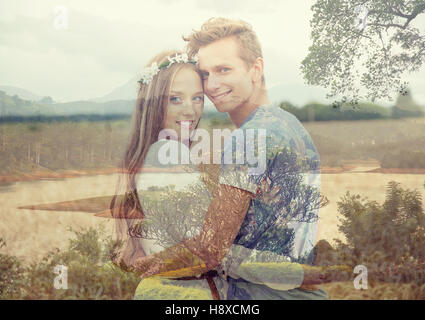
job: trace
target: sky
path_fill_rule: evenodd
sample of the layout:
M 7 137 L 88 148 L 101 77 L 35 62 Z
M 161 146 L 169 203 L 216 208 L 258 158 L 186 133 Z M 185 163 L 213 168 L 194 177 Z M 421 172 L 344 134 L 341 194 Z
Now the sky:
M 0 3 L 0 84 L 21 87 L 41 96 L 50 96 L 57 101 L 83 100 L 103 96 L 134 78 L 152 57 L 163 50 L 184 48 L 183 36 L 200 27 L 207 18 L 220 16 L 245 20 L 252 25 L 262 43 L 265 66 L 265 75 L 268 87 L 305 83 L 300 71 L 300 63 L 305 57 L 311 44 L 309 19 L 313 16 L 310 9 L 315 0 L 231 0 L 202 1 L 192 0 L 158 0 L 154 1 L 138 0 L 105 0 L 101 1 L 85 0 L 60 1 L 52 0 L 22 0 L 4 1 Z M 411 90 L 416 101 L 425 106 L 425 66 L 420 71 L 404 78 L 411 82 Z

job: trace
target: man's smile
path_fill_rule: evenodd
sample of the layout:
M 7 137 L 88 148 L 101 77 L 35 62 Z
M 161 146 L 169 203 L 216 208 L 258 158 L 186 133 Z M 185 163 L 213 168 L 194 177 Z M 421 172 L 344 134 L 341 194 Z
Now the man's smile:
M 232 92 L 232 90 L 228 90 L 228 91 L 223 92 L 219 94 L 211 95 L 211 97 L 214 103 L 215 102 L 219 102 L 219 101 L 224 99 L 226 96 Z

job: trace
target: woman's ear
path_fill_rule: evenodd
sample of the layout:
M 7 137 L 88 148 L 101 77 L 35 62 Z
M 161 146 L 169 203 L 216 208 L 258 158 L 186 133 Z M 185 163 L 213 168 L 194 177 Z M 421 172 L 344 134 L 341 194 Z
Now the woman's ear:
M 264 63 L 263 58 L 259 57 L 258 57 L 252 66 L 253 73 L 253 77 L 252 79 L 254 83 L 261 83 L 264 72 Z

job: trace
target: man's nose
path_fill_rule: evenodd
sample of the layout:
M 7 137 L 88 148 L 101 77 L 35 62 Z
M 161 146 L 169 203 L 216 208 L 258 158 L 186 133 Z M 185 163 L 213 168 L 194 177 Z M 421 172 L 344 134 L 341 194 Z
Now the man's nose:
M 206 88 L 209 93 L 213 93 L 215 91 L 220 87 L 220 82 L 219 84 L 218 78 L 213 75 L 210 75 L 206 81 L 207 81 L 206 86 Z

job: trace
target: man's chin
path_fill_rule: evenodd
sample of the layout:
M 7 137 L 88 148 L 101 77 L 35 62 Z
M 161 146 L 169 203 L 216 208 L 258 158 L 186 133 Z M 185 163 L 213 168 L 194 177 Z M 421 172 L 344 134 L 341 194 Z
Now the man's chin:
M 234 104 L 222 103 L 224 104 L 220 104 L 214 105 L 217 111 L 222 113 L 226 113 L 230 112 L 236 108 L 238 106 L 232 105 Z

